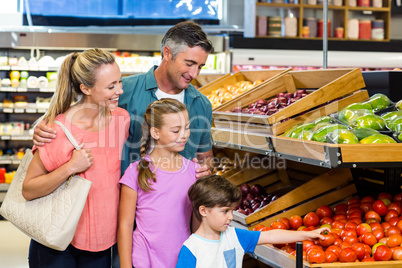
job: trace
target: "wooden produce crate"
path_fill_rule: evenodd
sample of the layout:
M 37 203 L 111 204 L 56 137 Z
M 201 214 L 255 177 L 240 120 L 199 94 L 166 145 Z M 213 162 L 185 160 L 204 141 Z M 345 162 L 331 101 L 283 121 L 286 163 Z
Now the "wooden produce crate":
M 384 144 L 333 144 L 289 138 L 281 136 L 273 137 L 272 135 L 271 139 L 272 147 L 273 145 L 277 157 L 283 157 L 287 159 L 301 162 L 316 165 L 334 168 L 345 167 L 351 167 L 355 168 L 360 167 L 378 167 L 382 166 L 393 167 L 400 167 L 402 162 L 402 154 L 400 153 L 402 149 L 402 143 Z
M 280 197 L 276 200 L 262 208 L 247 216 L 238 212 L 234 212 L 234 219 L 252 229 L 256 223 L 260 223 L 269 226 L 270 223 L 282 217 L 289 217 L 295 214 L 304 215 L 323 204 L 329 204 L 343 199 L 351 195 L 357 191 L 353 184 L 349 185 L 353 179 L 352 175 L 349 169 L 337 169 L 335 170 L 330 170 L 316 177 L 284 195 Z M 333 191 L 338 187 L 342 187 L 348 184 L 346 187 Z M 283 211 L 287 209 L 284 213 Z
M 277 135 L 282 133 L 287 129 L 297 123 L 315 119 L 315 118 L 335 112 L 344 107 L 352 103 L 361 101 L 368 98 L 368 92 L 359 90 L 365 86 L 363 78 L 360 69 L 333 69 L 329 70 L 291 71 L 278 77 L 250 92 L 245 92 L 240 98 L 227 102 L 216 109 L 213 113 L 214 122 L 215 126 L 222 128 L 230 127 L 244 131 L 250 131 L 260 133 Z M 236 107 L 244 107 L 260 99 L 269 99 L 282 92 L 294 93 L 298 89 L 315 89 L 305 97 L 269 116 L 227 112 Z M 337 100 L 322 107 L 315 108 L 332 100 Z M 307 111 L 309 112 L 299 116 L 294 116 Z M 282 120 L 290 118 L 292 119 L 282 122 Z
M 216 127 L 235 130 L 250 133 L 257 133 L 269 135 L 279 135 L 285 132 L 286 130 L 299 123 L 303 123 L 311 121 L 323 116 L 331 114 L 336 112 L 352 103 L 359 102 L 368 99 L 368 94 L 366 90 L 358 90 L 340 99 L 297 116 L 283 122 L 277 122 L 271 125 L 267 120 L 267 116 L 255 115 L 250 115 L 237 113 L 217 112 L 213 112 L 214 124 Z
M 225 77 L 202 87 L 200 90 L 200 92 L 207 96 L 213 91 L 218 89 L 226 85 L 233 85 L 240 81 L 247 81 L 254 82 L 258 80 L 263 80 L 264 82 L 243 93 L 238 95 L 233 99 L 228 102 L 230 102 L 239 98 L 246 93 L 252 92 L 257 89 L 269 82 L 271 80 L 287 72 L 292 69 L 277 69 L 275 70 L 256 70 L 240 71 L 229 76 L 225 76 Z M 223 105 L 212 109 L 215 110 Z
M 221 80 L 226 78 L 230 76 L 230 74 L 201 74 L 197 76 L 198 77 L 194 79 L 190 82 L 199 90 L 203 90 L 203 87 L 213 83 L 217 83 Z

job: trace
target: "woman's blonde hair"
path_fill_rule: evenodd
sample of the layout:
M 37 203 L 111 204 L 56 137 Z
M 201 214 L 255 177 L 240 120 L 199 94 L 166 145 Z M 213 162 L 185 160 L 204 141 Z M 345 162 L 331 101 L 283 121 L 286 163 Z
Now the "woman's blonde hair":
M 115 61 L 115 56 L 111 53 L 98 48 L 94 48 L 81 52 L 74 52 L 68 55 L 62 64 L 59 70 L 58 75 L 56 90 L 53 96 L 48 110 L 43 117 L 48 122 L 53 122 L 56 116 L 67 111 L 73 103 L 82 99 L 83 94 L 79 86 L 82 84 L 90 88 L 94 86 L 97 80 L 97 72 L 99 67 L 106 64 L 113 64 Z
M 142 139 L 140 153 L 140 161 L 137 167 L 138 171 L 138 184 L 140 188 L 146 192 L 150 192 L 152 190 L 151 183 L 155 183 L 156 179 L 155 174 L 151 171 L 150 167 L 150 163 L 145 158 L 151 147 L 154 143 L 154 139 L 152 137 L 149 130 L 153 127 L 160 129 L 164 124 L 164 115 L 186 111 L 185 105 L 177 100 L 168 98 L 165 98 L 151 103 L 147 108 L 144 115 L 144 122 L 142 126 Z

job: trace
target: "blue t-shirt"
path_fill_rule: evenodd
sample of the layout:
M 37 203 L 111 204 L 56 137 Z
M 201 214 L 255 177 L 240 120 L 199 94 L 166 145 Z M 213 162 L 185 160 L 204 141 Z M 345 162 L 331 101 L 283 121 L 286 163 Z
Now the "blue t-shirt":
M 190 268 L 194 267 L 199 268 L 203 267 L 226 268 L 231 268 L 242 267 L 243 258 L 245 253 L 250 252 L 248 253 L 253 253 L 258 242 L 261 232 L 239 229 L 229 226 L 225 231 L 221 233 L 221 238 L 218 240 L 209 240 L 193 234 L 185 241 L 179 254 L 178 260 L 176 268 Z
M 121 167 L 123 175 L 129 164 L 139 160 L 142 133 L 141 129 L 144 119 L 144 113 L 149 104 L 157 100 L 155 93 L 157 89 L 157 85 L 153 71 L 158 67 L 154 66 L 146 73 L 123 77 L 123 93 L 119 99 L 119 106 L 130 113 L 131 121 L 128 139 L 123 148 Z M 209 151 L 212 147 L 211 129 L 212 119 L 212 106 L 209 100 L 191 84 L 185 90 L 184 103 L 188 111 L 190 123 L 190 136 L 184 149 L 180 154 L 191 161 L 195 157 L 197 152 L 201 153 Z

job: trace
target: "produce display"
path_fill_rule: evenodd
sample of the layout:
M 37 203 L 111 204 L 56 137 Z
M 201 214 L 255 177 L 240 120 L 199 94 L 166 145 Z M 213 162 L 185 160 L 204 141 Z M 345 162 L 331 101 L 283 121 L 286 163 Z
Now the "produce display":
M 253 114 L 265 115 L 269 116 L 288 106 L 292 104 L 298 100 L 308 95 L 306 89 L 301 89 L 293 93 L 278 93 L 276 97 L 268 100 L 260 99 L 255 102 L 251 103 L 247 106 L 243 108 L 241 107 L 237 107 L 233 108 L 230 112 L 240 113 Z
M 233 85 L 228 84 L 224 86 L 212 91 L 211 93 L 207 95 L 207 97 L 210 101 L 212 105 L 212 108 L 215 108 L 243 93 L 249 90 L 262 83 L 264 81 L 262 80 L 257 80 L 253 82 L 247 81 L 239 81 L 237 82 Z
M 239 186 L 241 190 L 242 194 L 242 199 L 240 205 L 235 210 L 245 215 L 248 215 L 262 208 L 278 198 L 280 196 L 271 194 L 265 192 L 262 186 L 258 184 L 255 184 L 250 187 L 248 184 L 245 183 Z
M 399 110 L 402 104 L 393 106 L 388 97 L 383 94 L 375 94 L 365 102 L 361 103 L 353 103 L 342 109 L 337 113 L 330 116 L 326 116 L 319 118 L 314 122 L 302 123 L 297 124 L 286 131 L 283 135 L 287 137 L 299 139 L 341 144 L 355 144 L 360 143 L 364 144 L 383 143 L 397 143 L 395 139 L 402 138 L 402 111 Z
M 372 196 L 366 196 L 361 199 L 357 197 L 351 199 L 344 203 L 340 203 L 332 207 L 324 205 L 311 212 L 303 216 L 299 215 L 294 215 L 289 218 L 283 217 L 267 226 L 259 224 L 254 227 L 254 230 L 265 231 L 269 231 L 273 229 L 282 229 L 310 231 L 322 227 L 328 227 L 330 231 L 323 234 L 324 238 L 316 241 L 303 241 L 303 259 L 313 263 L 354 262 L 397 261 L 402 260 L 402 192 L 393 196 L 387 192 L 382 192 L 375 198 Z M 295 255 L 295 244 L 274 245 L 290 254 Z
M 216 154 L 214 158 L 215 161 L 212 163 L 213 169 L 212 173 L 216 175 L 223 175 L 229 171 L 234 169 L 237 165 L 238 164 L 234 162 L 236 161 L 232 159 L 226 155 L 220 152 Z

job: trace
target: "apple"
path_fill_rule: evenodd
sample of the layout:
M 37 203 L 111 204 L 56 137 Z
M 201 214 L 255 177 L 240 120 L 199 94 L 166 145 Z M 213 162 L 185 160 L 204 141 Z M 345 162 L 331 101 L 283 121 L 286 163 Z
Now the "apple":
M 356 231 L 358 236 L 362 236 L 363 234 L 368 232 L 372 232 L 372 229 L 370 225 L 366 223 L 362 223 L 358 225 L 357 224 Z

